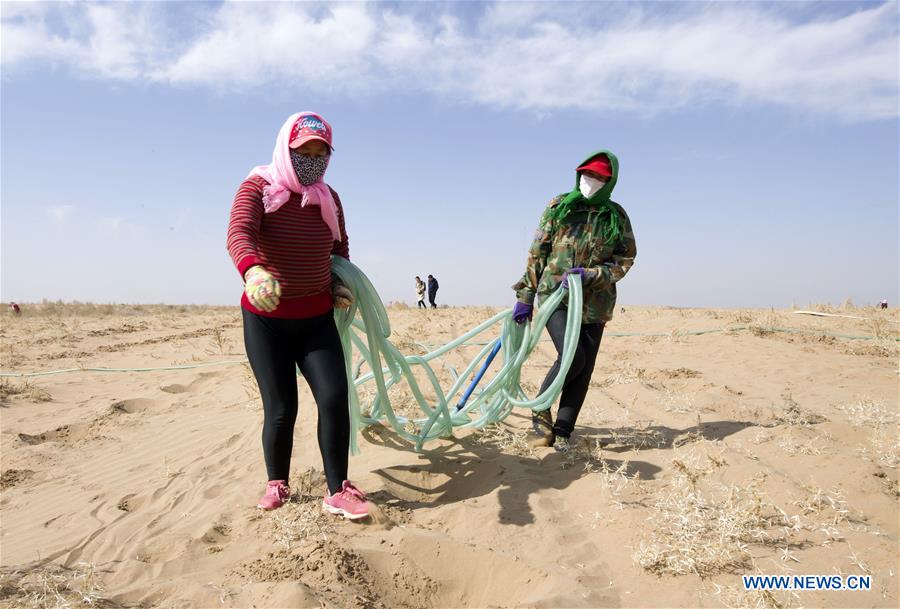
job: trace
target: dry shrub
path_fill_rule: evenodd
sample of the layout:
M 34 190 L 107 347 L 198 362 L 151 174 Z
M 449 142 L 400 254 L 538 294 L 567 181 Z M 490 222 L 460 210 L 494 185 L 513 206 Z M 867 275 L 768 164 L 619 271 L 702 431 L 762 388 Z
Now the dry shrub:
M 890 468 L 897 468 L 900 464 L 900 425 L 894 425 L 892 426 L 879 427 L 874 429 L 869 439 L 869 446 L 861 448 L 861 454 L 867 459 L 879 465 Z
M 849 520 L 850 512 L 842 491 L 836 487 L 826 491 L 820 488 L 804 487 L 809 494 L 806 498 L 793 503 L 800 509 L 803 516 L 811 519 L 813 524 L 809 528 L 819 527 L 819 531 L 832 539 L 842 539 L 843 537 L 835 527 Z
M 851 424 L 860 427 L 884 427 L 897 420 L 897 415 L 895 409 L 889 408 L 883 400 L 877 400 L 864 396 L 854 402 L 845 404 L 841 404 L 835 407 L 846 414 Z
M 233 341 L 227 337 L 224 329 L 220 326 L 215 326 L 211 328 L 211 334 L 209 342 L 209 346 L 206 351 L 208 355 L 229 355 L 232 351 L 233 345 Z
M 871 434 L 868 441 L 868 446 L 861 447 L 859 451 L 863 458 L 879 465 L 893 469 L 900 466 L 900 423 L 895 410 L 891 408 L 882 400 L 875 400 L 864 396 L 855 402 L 839 405 L 837 409 L 843 411 L 847 416 L 851 424 L 857 427 L 871 429 Z
M 52 397 L 49 392 L 35 385 L 30 381 L 26 380 L 22 382 L 15 382 L 5 378 L 0 378 L 0 402 L 5 402 L 10 396 L 19 396 L 33 402 L 45 402 L 52 401 Z
M 117 606 L 103 596 L 103 588 L 96 573 L 94 565 L 82 562 L 71 568 L 51 564 L 24 571 L 12 571 L 6 570 L 0 574 L 0 594 L 5 606 L 13 608 L 69 609 L 90 607 L 111 608 Z
M 751 545 L 776 542 L 781 540 L 772 534 L 773 527 L 780 526 L 784 530 L 792 530 L 796 526 L 784 513 L 763 501 L 760 489 L 766 478 L 762 474 L 743 485 L 721 485 L 705 484 L 707 476 L 726 464 L 720 454 L 703 454 L 694 449 L 673 459 L 673 472 L 668 491 L 655 504 L 648 520 L 652 524 L 634 554 L 634 559 L 645 569 L 653 573 L 678 575 L 692 573 L 702 576 L 745 570 L 752 564 Z
M 613 504 L 620 509 L 624 509 L 624 504 L 616 499 L 627 491 L 639 494 L 645 494 L 646 490 L 643 485 L 639 472 L 630 473 L 630 464 L 628 460 L 610 462 L 604 457 L 602 449 L 603 443 L 598 439 L 581 438 L 566 455 L 561 467 L 565 469 L 581 465 L 586 473 L 599 475 L 602 485 L 609 493 Z
M 792 397 L 790 393 L 786 393 L 782 396 L 783 402 L 783 406 L 780 412 L 774 415 L 775 422 L 790 426 L 807 427 L 827 421 L 826 417 L 802 408 Z
M 776 332 L 781 326 L 781 319 L 774 309 L 763 312 L 757 312 L 750 321 L 748 327 L 751 333 L 757 336 L 768 336 Z
M 618 445 L 629 447 L 633 450 L 641 450 L 649 448 L 658 448 L 666 445 L 666 440 L 662 433 L 657 430 L 652 428 L 653 424 L 653 420 L 637 420 L 633 426 L 624 426 L 610 431 L 613 442 Z
M 732 312 L 730 316 L 730 322 L 736 324 L 748 324 L 754 320 L 754 311 L 741 309 Z
M 845 351 L 853 355 L 869 356 L 889 358 L 897 358 L 900 354 L 900 342 L 892 337 L 877 337 L 873 339 L 865 341 L 849 341 L 845 347 Z
M 689 392 L 680 387 L 673 389 L 666 387 L 661 400 L 666 411 L 678 414 L 682 414 L 696 412 L 696 406 L 695 402 L 696 392 Z
M 481 445 L 488 445 L 493 446 L 505 453 L 513 454 L 523 456 L 534 456 L 534 451 L 528 442 L 528 434 L 524 431 L 513 431 L 499 423 L 492 423 L 484 427 L 476 436 L 476 441 Z
M 821 455 L 824 447 L 821 444 L 822 438 L 818 437 L 806 438 L 798 438 L 791 426 L 784 434 L 780 435 L 778 445 L 780 448 L 790 455 L 795 455 L 799 454 L 806 455 Z

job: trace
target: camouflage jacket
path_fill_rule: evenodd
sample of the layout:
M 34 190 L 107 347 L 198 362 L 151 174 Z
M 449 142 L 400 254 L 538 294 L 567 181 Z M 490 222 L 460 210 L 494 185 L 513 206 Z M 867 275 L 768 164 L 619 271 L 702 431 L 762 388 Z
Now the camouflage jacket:
M 621 238 L 615 243 L 607 243 L 603 236 L 606 219 L 595 209 L 585 204 L 575 207 L 560 224 L 550 223 L 538 229 L 528 254 L 527 267 L 523 277 L 513 286 L 521 303 L 533 304 L 536 294 L 545 297 L 553 293 L 559 286 L 567 269 L 583 266 L 588 272 L 583 287 L 583 310 L 582 323 L 606 322 L 612 318 L 617 296 L 616 283 L 625 276 L 633 264 L 636 253 L 636 243 L 631 224 L 623 208 L 613 201 L 614 207 L 621 213 L 624 223 Z M 545 214 L 562 200 L 563 194 L 550 201 Z M 563 306 L 569 301 L 566 293 Z

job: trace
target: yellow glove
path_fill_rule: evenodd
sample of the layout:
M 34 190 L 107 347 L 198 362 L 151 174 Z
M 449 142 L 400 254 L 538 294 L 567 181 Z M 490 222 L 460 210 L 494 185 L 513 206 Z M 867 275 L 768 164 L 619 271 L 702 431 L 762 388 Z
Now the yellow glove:
M 264 267 L 257 265 L 250 268 L 245 274 L 245 292 L 250 302 L 255 308 L 267 312 L 272 312 L 277 308 L 281 294 L 281 287 L 278 281 Z
M 338 308 L 343 309 L 348 309 L 354 301 L 353 295 L 347 287 L 342 284 L 338 284 L 333 287 L 332 293 L 334 305 Z

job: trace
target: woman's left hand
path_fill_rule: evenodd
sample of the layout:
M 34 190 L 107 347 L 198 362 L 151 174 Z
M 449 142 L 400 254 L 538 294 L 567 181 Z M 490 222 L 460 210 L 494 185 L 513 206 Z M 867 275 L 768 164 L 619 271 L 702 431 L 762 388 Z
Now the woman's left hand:
M 348 288 L 343 285 L 336 285 L 332 292 L 334 306 L 341 309 L 348 309 L 354 301 L 354 297 Z

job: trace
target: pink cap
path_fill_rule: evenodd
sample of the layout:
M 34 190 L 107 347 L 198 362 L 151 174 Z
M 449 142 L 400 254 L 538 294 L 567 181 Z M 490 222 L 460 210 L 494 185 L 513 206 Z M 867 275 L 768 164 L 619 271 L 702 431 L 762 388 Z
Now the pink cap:
M 305 113 L 297 119 L 291 130 L 289 144 L 290 148 L 296 148 L 311 140 L 317 139 L 322 141 L 328 145 L 330 149 L 333 149 L 332 142 L 332 131 L 331 127 L 320 115 L 313 113 Z

